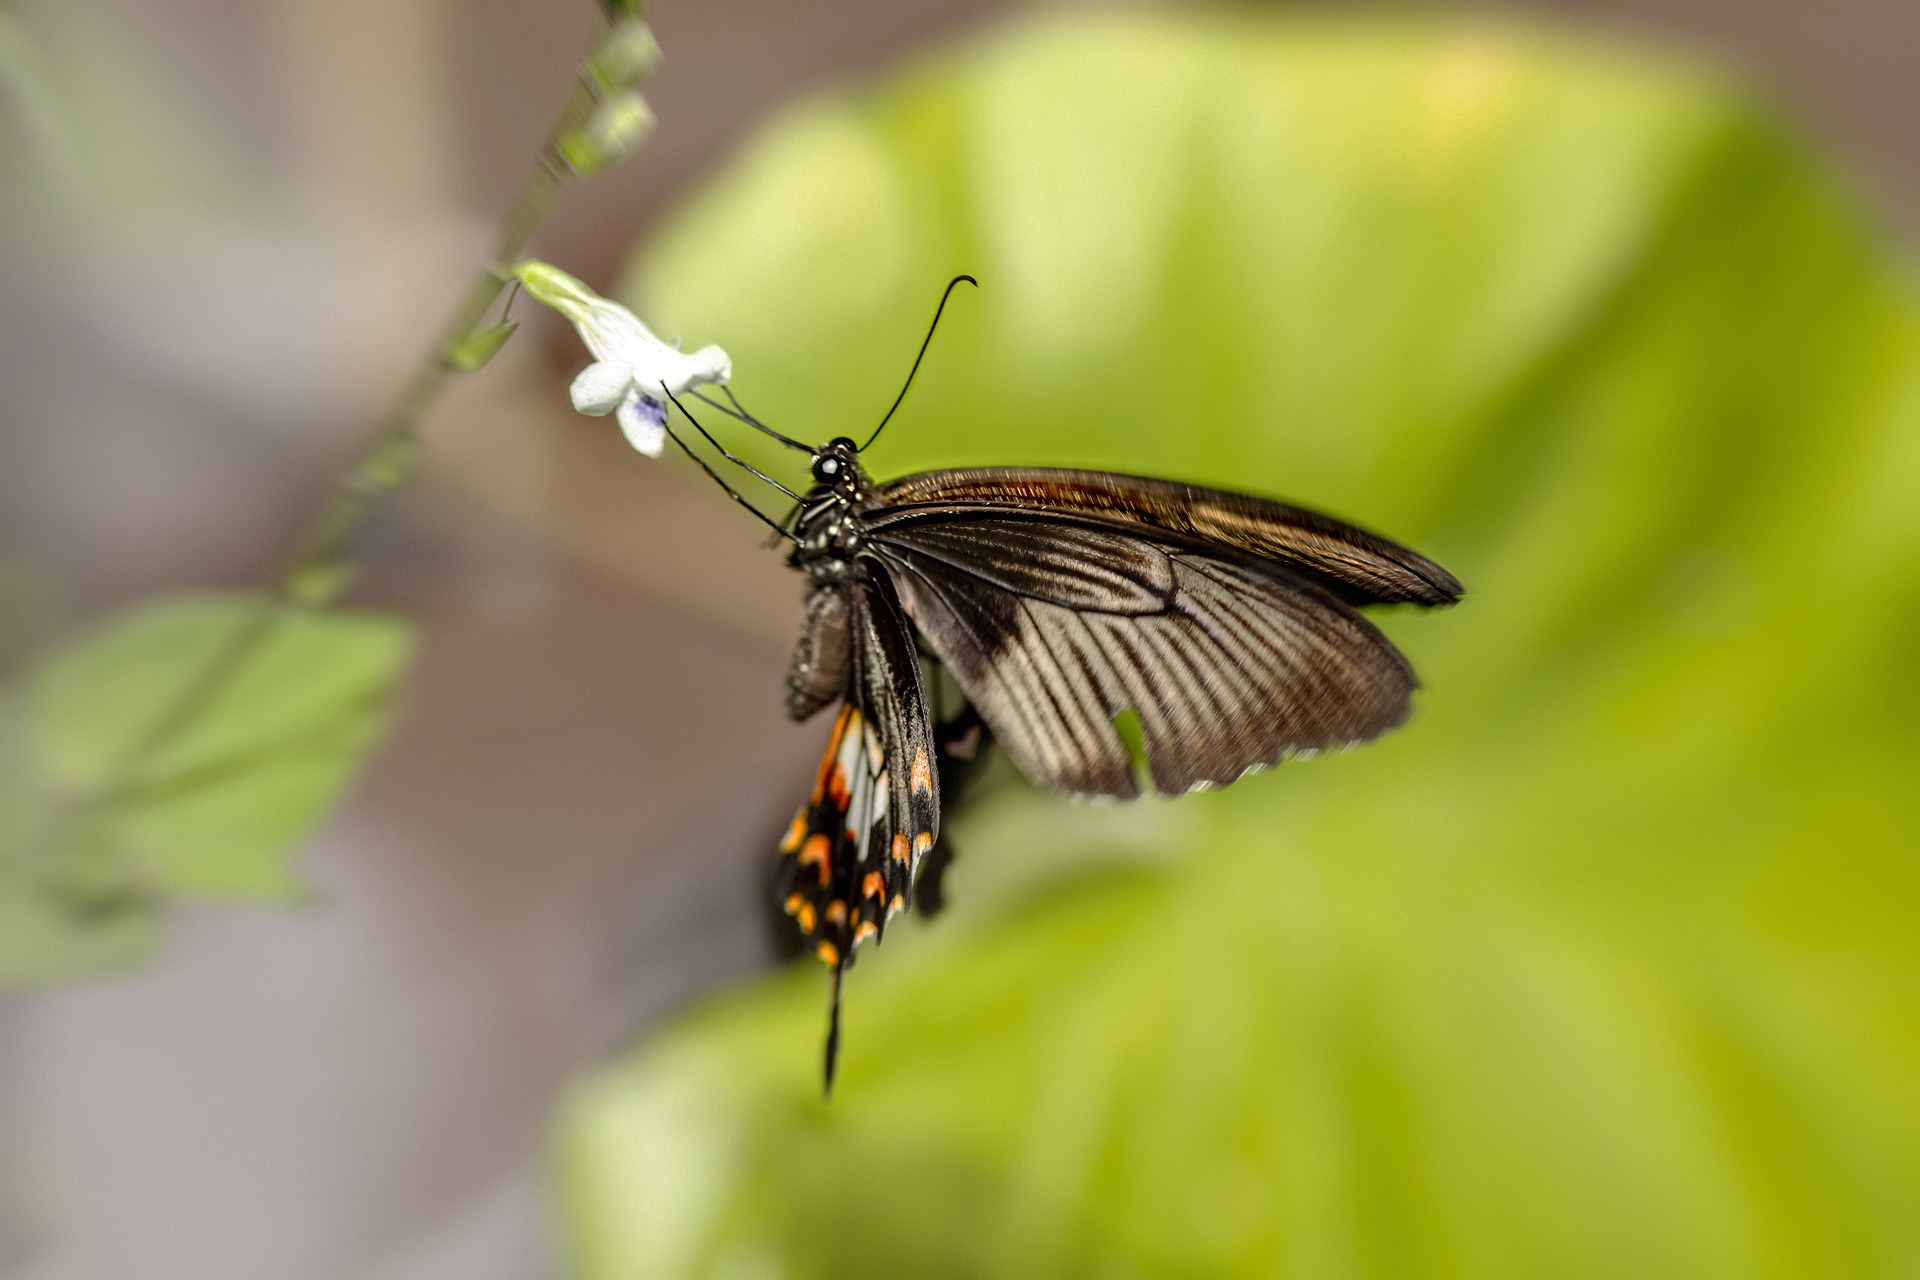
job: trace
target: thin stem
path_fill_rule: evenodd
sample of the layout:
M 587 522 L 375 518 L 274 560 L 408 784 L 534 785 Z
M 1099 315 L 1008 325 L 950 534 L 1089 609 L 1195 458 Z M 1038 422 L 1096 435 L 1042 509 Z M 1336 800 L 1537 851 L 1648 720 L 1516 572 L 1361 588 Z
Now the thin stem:
M 444 326 L 438 342 L 424 356 L 385 417 L 372 442 L 336 488 L 309 527 L 279 577 L 277 594 L 285 603 L 325 603 L 338 593 L 338 585 L 316 597 L 304 590 L 314 573 L 328 568 L 362 520 L 373 501 L 406 482 L 418 460 L 418 429 L 456 371 L 448 354 L 474 332 L 512 278 L 510 273 L 536 230 L 548 215 L 569 177 L 554 144 L 563 133 L 578 126 L 592 109 L 593 97 L 584 70 L 576 78 L 570 97 L 504 222 L 500 239 L 489 263 L 478 272 Z
M 337 560 L 375 500 L 403 485 L 418 465 L 420 426 L 458 370 L 451 357 L 454 348 L 473 335 L 512 278 L 512 270 L 572 176 L 557 147 L 561 137 L 588 120 L 597 99 L 584 59 L 568 98 L 504 221 L 494 251 L 454 306 L 434 345 L 425 353 L 382 420 L 376 434 L 316 513 L 275 579 L 271 605 L 242 627 L 119 761 L 103 785 L 68 812 L 74 813 L 119 799 L 139 784 L 138 772 L 197 722 L 273 633 L 275 619 L 283 608 L 322 606 L 336 600 L 348 581 Z

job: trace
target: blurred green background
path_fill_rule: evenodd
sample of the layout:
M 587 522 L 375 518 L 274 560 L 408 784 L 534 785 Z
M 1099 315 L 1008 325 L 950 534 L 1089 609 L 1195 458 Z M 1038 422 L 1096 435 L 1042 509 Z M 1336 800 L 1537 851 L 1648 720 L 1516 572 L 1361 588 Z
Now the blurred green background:
M 746 404 L 803 439 L 860 432 L 882 412 L 946 277 L 969 270 L 984 287 L 957 296 L 910 399 L 870 462 L 877 474 L 982 462 L 1094 466 L 1234 486 L 1320 506 L 1426 550 L 1469 585 L 1458 609 L 1381 620 L 1425 678 L 1413 722 L 1379 744 L 1138 810 L 1067 805 L 1007 783 L 956 822 L 950 916 L 894 934 L 850 976 L 840 1084 L 826 1105 L 816 1076 L 826 979 L 809 963 L 700 1006 L 575 1091 L 557 1148 L 569 1241 L 580 1276 L 1897 1276 L 1920 1269 L 1920 881 L 1910 815 L 1920 744 L 1920 321 L 1908 280 L 1816 158 L 1736 84 L 1675 59 L 1498 24 L 1140 15 L 1035 19 L 782 114 L 678 212 L 634 262 L 627 292 L 664 331 L 728 343 Z

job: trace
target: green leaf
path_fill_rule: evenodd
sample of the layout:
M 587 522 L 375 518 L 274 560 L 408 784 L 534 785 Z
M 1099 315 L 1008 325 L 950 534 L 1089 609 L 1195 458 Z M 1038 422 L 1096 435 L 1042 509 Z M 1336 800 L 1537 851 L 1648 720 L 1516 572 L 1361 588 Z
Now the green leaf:
M 1382 742 L 1160 806 L 1088 809 L 1016 794 L 956 824 L 951 916 L 890 934 L 848 979 L 840 1078 L 830 1106 L 818 1097 L 825 978 L 810 965 L 700 1009 L 580 1091 L 564 1125 L 561 1162 L 578 1273 L 592 1280 L 679 1276 L 1896 1275 L 1920 1265 L 1920 848 L 1911 811 L 1920 748 L 1920 319 L 1904 278 L 1818 164 L 1725 82 L 1656 56 L 1473 25 L 1138 16 L 1037 21 L 777 120 L 668 228 L 633 277 L 663 327 L 724 339 L 753 412 L 802 439 L 861 434 L 893 398 L 945 279 L 968 270 L 908 401 L 874 453 L 877 475 L 942 464 L 1045 463 L 1144 471 L 1281 495 L 1360 520 L 1436 556 L 1470 588 L 1458 609 L 1381 617 L 1425 679 L 1413 722 Z M 1019 868 L 1077 838 L 1085 850 L 1037 876 Z
M 104 834 L 92 835 L 91 862 L 117 868 L 130 882 L 158 895 L 285 900 L 300 895 L 287 863 L 294 848 L 337 799 L 385 726 L 394 686 L 411 647 L 407 624 L 388 615 L 293 608 L 247 597 L 204 596 L 149 605 L 100 629 L 47 660 L 28 681 L 26 726 L 37 769 L 57 806 L 80 809 Z M 189 697 L 202 703 L 200 714 L 182 720 L 177 709 Z
M 518 322 L 507 321 L 472 333 L 449 346 L 446 358 L 451 367 L 462 372 L 473 372 L 485 366 L 498 352 L 518 328 Z

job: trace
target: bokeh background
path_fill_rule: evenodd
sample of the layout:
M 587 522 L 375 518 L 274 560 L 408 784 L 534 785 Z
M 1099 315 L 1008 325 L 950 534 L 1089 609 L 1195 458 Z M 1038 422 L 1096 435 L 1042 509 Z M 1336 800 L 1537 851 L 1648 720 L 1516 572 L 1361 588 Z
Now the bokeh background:
M 816 1101 L 819 975 L 776 977 L 760 886 L 767 844 L 806 782 L 821 729 L 784 723 L 777 693 L 799 592 L 757 530 L 677 464 L 649 464 L 564 404 L 579 348 L 542 317 L 435 415 L 426 474 L 366 531 L 357 599 L 414 614 L 424 634 L 392 738 L 300 860 L 315 901 L 299 910 L 181 906 L 160 959 L 128 975 L 0 999 L 0 1274 L 120 1278 L 1186 1274 L 1904 1274 L 1917 1265 L 1912 838 L 1897 819 L 1915 755 L 1914 327 L 1903 246 L 1920 201 L 1920 15 L 1904 4 L 1590 3 L 1487 13 L 1189 9 L 1153 17 L 969 3 L 773 5 L 660 5 L 659 135 L 628 169 L 570 193 L 537 252 L 643 304 L 664 331 L 731 348 L 750 404 L 809 438 L 878 417 L 947 274 L 974 268 L 991 287 L 956 313 L 877 469 L 1002 460 L 1105 464 L 1262 488 L 1371 522 L 1457 567 L 1476 594 L 1453 615 L 1389 620 L 1429 679 L 1419 722 L 1393 742 L 1176 806 L 1067 810 L 1005 786 L 964 825 L 953 919 L 864 960 L 851 991 L 846 1085 L 830 1112 Z M 0 266 L 0 654 L 12 669 L 92 620 L 162 589 L 257 582 L 361 439 L 482 251 L 591 29 L 584 4 L 62 2 L 6 8 L 10 88 Z M 622 1046 L 695 997 L 745 984 L 629 1058 Z

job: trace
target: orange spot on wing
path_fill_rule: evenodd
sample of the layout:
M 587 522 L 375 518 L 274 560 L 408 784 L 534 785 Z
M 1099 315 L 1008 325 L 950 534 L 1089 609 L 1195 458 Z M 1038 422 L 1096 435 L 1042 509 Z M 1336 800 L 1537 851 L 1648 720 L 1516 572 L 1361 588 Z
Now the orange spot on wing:
M 781 853 L 791 854 L 801 846 L 807 832 L 807 809 L 803 806 L 796 814 L 780 846 Z
M 840 958 L 838 949 L 832 942 L 822 941 L 816 946 L 816 955 L 821 962 L 830 967 L 838 967 Z
M 915 835 L 913 839 L 913 853 L 916 858 L 923 855 L 930 850 L 933 840 L 932 833 L 923 831 Z
M 787 900 L 785 906 L 787 914 L 795 917 L 798 926 L 804 934 L 810 935 L 814 932 L 817 921 L 815 907 L 800 894 L 793 894 Z
M 925 752 L 917 749 L 910 770 L 910 788 L 915 793 L 929 793 L 931 789 L 931 771 Z
M 885 890 L 884 878 L 878 871 L 866 873 L 863 881 L 862 898 L 883 897 Z
M 910 861 L 908 838 L 903 834 L 896 833 L 892 838 L 891 853 L 893 860 L 904 864 Z
M 854 934 L 853 943 L 856 947 L 866 939 L 878 936 L 878 928 L 872 920 L 863 920 Z
M 815 834 L 807 839 L 798 857 L 798 864 L 802 866 L 817 865 L 819 882 L 824 886 L 830 881 L 830 841 L 825 834 Z
M 828 922 L 836 926 L 844 926 L 848 917 L 848 910 L 847 905 L 844 901 L 836 900 L 829 902 L 825 910 L 825 916 Z

